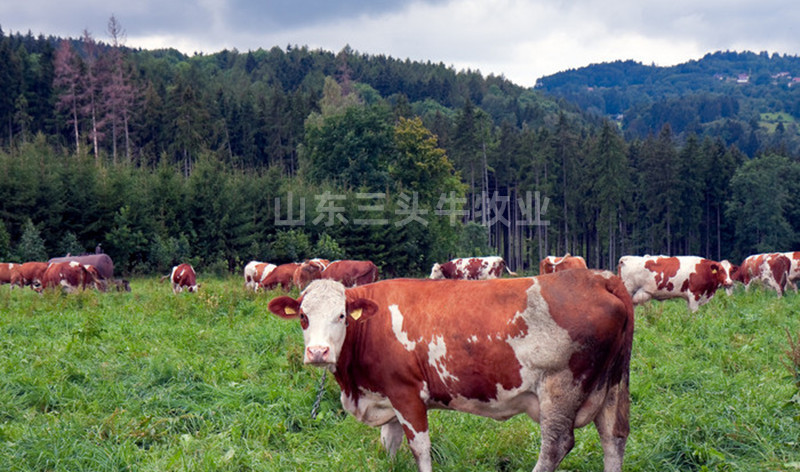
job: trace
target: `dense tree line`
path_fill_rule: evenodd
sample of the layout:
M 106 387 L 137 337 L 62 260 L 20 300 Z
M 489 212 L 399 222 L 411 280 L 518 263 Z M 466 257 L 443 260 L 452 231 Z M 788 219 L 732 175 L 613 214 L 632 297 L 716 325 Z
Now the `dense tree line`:
M 87 32 L 78 40 L 0 34 L 0 118 L 6 130 L 0 142 L 0 259 L 31 260 L 102 246 L 125 272 L 164 272 L 175 262 L 189 260 L 210 271 L 238 271 L 247 260 L 292 261 L 307 257 L 372 258 L 386 275 L 425 274 L 432 263 L 449 257 L 494 253 L 504 256 L 514 270 L 532 270 L 546 254 L 580 253 L 595 267 L 613 268 L 621 255 L 635 253 L 697 254 L 717 259 L 737 259 L 757 250 L 790 249 L 797 241 L 800 214 L 791 197 L 797 190 L 797 162 L 789 146 L 774 146 L 750 156 L 724 134 L 701 129 L 673 132 L 671 110 L 651 108 L 652 120 L 665 123 L 656 130 L 627 138 L 615 123 L 581 111 L 577 106 L 475 71 L 455 71 L 442 65 L 363 55 L 346 48 L 336 54 L 301 47 L 187 56 L 172 50 L 144 51 L 124 48 L 124 31 L 113 16 L 108 26 L 110 45 L 97 41 Z M 737 115 L 739 102 L 722 94 L 689 97 L 683 100 L 707 111 L 698 118 L 705 123 L 720 114 Z

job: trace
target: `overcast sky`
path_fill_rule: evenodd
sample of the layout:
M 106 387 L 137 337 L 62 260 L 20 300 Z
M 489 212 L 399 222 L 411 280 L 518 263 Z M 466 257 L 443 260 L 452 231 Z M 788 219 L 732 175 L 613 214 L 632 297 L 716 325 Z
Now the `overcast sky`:
M 304 46 L 336 52 L 347 46 L 360 53 L 431 62 L 503 76 L 520 85 L 533 86 L 539 77 L 595 63 L 632 59 L 646 64 L 671 65 L 702 57 L 706 53 L 721 50 L 800 54 L 800 4 L 793 0 L 341 0 L 0 0 L 0 26 L 5 34 L 20 32 L 78 38 L 87 29 L 95 39 L 108 42 L 107 21 L 113 14 L 126 32 L 125 45 L 150 49 L 173 47 L 189 55 L 197 52 L 214 53 L 227 48 L 244 52 L 261 48 Z

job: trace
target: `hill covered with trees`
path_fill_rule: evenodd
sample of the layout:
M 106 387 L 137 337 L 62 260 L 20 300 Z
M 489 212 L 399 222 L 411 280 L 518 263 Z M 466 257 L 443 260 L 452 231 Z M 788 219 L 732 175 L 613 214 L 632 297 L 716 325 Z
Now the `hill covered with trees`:
M 617 120 L 628 138 L 642 138 L 651 133 L 656 134 L 667 122 L 678 137 L 690 135 L 720 137 L 727 146 L 734 145 L 750 157 L 773 150 L 784 150 L 795 155 L 800 151 L 799 129 L 797 123 L 800 118 L 800 57 L 765 53 L 720 51 L 707 54 L 700 59 L 669 67 L 648 66 L 632 61 L 621 61 L 591 65 L 541 78 L 537 83 L 537 89 L 566 99 L 591 113 Z
M 361 54 L 346 47 L 337 53 L 292 46 L 188 56 L 173 50 L 126 49 L 119 36 L 119 24 L 111 17 L 106 43 L 85 34 L 78 39 L 0 33 L 0 216 L 0 260 L 31 260 L 103 246 L 123 272 L 165 271 L 174 262 L 192 260 L 202 270 L 237 271 L 251 259 L 284 262 L 308 257 L 367 258 L 376 262 L 385 276 L 425 274 L 433 262 L 457 256 L 495 253 L 504 256 L 515 271 L 533 269 L 545 254 L 580 253 L 595 267 L 613 268 L 620 255 L 632 253 L 687 253 L 734 259 L 756 250 L 789 249 L 797 242 L 800 216 L 791 196 L 797 191 L 797 159 L 788 137 L 783 146 L 761 146 L 751 155 L 727 135 L 707 129 L 685 130 L 664 119 L 648 133 L 620 132 L 617 123 L 605 117 L 613 107 L 589 109 L 580 97 L 522 88 L 503 78 L 427 63 Z M 658 100 L 642 93 L 637 108 Z M 632 106 L 618 106 L 627 117 Z M 663 100 L 683 97 L 665 93 Z

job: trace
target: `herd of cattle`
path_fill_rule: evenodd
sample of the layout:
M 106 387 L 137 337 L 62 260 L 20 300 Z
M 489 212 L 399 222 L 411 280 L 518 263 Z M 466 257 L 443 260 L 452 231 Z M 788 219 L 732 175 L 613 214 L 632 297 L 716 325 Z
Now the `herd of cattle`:
M 541 424 L 540 454 L 533 472 L 554 471 L 574 445 L 574 429 L 594 422 L 601 439 L 605 471 L 621 471 L 629 427 L 629 371 L 634 328 L 634 306 L 653 300 L 683 298 L 694 313 L 721 288 L 731 291 L 737 281 L 748 287 L 757 280 L 782 296 L 787 287 L 797 290 L 796 283 L 800 278 L 800 252 L 753 254 L 739 265 L 692 256 L 623 256 L 615 273 L 588 269 L 584 258 L 568 255 L 542 259 L 538 277 L 516 277 L 500 257 L 465 258 L 434 265 L 428 280 L 411 278 L 378 280 L 378 269 L 371 261 L 314 259 L 282 265 L 253 261 L 244 268 L 245 287 L 255 291 L 280 288 L 287 292 L 294 286 L 301 290 L 297 299 L 284 294 L 269 301 L 268 309 L 278 317 L 300 321 L 304 338 L 304 362 L 331 371 L 340 387 L 342 406 L 363 423 L 381 428 L 381 443 L 393 456 L 405 437 L 421 472 L 433 470 L 427 411 L 432 408 L 451 409 L 503 420 L 524 412 Z M 127 283 L 113 278 L 113 262 L 102 253 L 40 263 L 0 264 L 0 284 L 29 285 L 38 291 L 55 286 L 68 291 L 93 287 L 104 291 L 110 282 L 129 290 Z M 196 275 L 190 264 L 180 264 L 168 275 L 175 293 L 198 290 Z

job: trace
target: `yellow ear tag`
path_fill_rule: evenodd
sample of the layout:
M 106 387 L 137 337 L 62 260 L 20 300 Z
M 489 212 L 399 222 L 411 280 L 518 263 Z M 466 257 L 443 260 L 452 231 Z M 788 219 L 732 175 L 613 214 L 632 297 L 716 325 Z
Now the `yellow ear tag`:
M 296 312 L 293 308 L 289 307 L 285 307 L 284 309 L 284 313 L 288 315 L 292 315 L 296 314 Z
M 718 272 L 717 269 L 712 269 L 712 274 L 716 274 Z
M 360 308 L 359 308 L 352 311 L 351 311 L 350 315 L 353 319 L 357 320 L 361 317 L 362 313 L 362 309 Z

